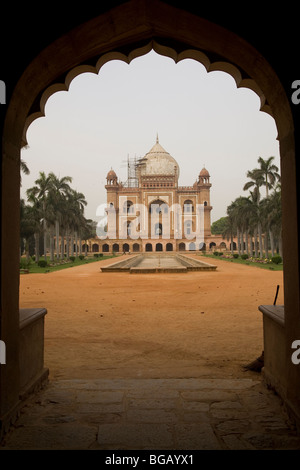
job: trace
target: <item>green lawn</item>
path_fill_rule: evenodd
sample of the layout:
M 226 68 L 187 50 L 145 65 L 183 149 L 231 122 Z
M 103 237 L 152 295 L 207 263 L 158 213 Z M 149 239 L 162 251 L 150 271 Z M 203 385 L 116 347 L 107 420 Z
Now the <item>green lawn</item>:
M 203 254 L 201 255 L 212 259 L 221 260 L 227 262 L 231 262 L 244 265 L 252 266 L 264 269 L 278 271 L 282 271 L 283 269 L 283 263 L 277 264 L 276 264 L 272 262 L 264 262 L 252 260 L 248 259 L 244 260 L 239 257 L 240 258 L 227 258 L 222 256 L 218 256 L 211 254 Z
M 104 260 L 114 257 L 113 255 L 104 255 L 101 257 L 87 257 L 82 260 L 76 257 L 72 263 L 72 261 L 58 262 L 51 263 L 49 257 L 47 257 L 47 261 L 48 265 L 47 267 L 40 267 L 33 261 L 31 261 L 28 268 L 30 273 L 47 273 L 82 265 Z M 20 267 L 20 274 L 25 273 Z M 39 259 L 44 260 L 44 256 Z M 26 267 L 22 262 L 22 266 Z

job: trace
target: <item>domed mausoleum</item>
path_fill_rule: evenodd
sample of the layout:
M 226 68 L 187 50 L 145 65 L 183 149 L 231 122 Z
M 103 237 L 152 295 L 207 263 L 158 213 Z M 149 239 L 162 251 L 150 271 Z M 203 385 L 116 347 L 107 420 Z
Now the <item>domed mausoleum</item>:
M 98 240 L 92 240 L 89 250 L 97 252 L 137 252 L 166 251 L 191 251 L 215 248 L 220 248 L 220 236 L 212 237 L 211 232 L 210 175 L 206 168 L 202 168 L 196 180 L 192 186 L 179 186 L 178 181 L 180 173 L 180 169 L 176 159 L 162 147 L 157 136 L 155 144 L 142 158 L 128 162 L 128 177 L 125 183 L 120 182 L 116 173 L 112 168 L 108 171 L 106 179 L 107 203 L 107 230 L 105 234 L 99 234 Z

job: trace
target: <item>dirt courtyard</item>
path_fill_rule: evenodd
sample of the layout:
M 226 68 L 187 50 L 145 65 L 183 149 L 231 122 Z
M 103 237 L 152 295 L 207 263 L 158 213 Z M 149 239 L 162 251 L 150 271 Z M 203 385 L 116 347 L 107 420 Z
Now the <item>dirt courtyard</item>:
M 20 308 L 46 307 L 47 311 L 45 319 L 45 365 L 50 371 L 50 379 L 95 378 L 141 377 L 145 378 L 198 377 L 244 377 L 252 372 L 244 372 L 242 366 L 257 358 L 263 349 L 262 314 L 257 310 L 260 304 L 273 304 L 277 284 L 281 286 L 276 304 L 283 304 L 283 273 L 249 266 L 244 266 L 215 259 L 212 264 L 217 265 L 217 270 L 205 272 L 136 274 L 122 273 L 101 273 L 100 268 L 117 260 L 110 259 L 51 273 L 20 275 Z

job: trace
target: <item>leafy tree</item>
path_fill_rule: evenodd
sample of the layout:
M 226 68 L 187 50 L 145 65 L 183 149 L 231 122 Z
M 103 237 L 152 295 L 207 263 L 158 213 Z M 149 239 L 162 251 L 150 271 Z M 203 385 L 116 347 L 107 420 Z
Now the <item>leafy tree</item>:
M 217 220 L 211 224 L 211 233 L 215 235 L 220 234 L 222 234 L 227 224 L 227 218 L 225 217 L 221 217 L 221 218 Z
M 20 204 L 20 237 L 21 241 L 24 240 L 25 251 L 27 260 L 29 260 L 29 240 L 35 233 L 39 228 L 39 221 L 37 220 L 35 211 L 33 207 L 25 203 L 24 199 L 21 199 Z M 21 242 L 20 245 L 21 248 Z

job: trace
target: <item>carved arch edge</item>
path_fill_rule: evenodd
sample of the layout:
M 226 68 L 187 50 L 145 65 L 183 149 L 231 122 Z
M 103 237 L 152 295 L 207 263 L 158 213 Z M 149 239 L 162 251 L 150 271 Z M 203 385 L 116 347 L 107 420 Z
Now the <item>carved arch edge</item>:
M 54 93 L 62 91 L 68 91 L 71 83 L 76 77 L 84 73 L 90 73 L 99 74 L 103 65 L 112 60 L 121 60 L 129 65 L 133 59 L 143 56 L 152 50 L 161 55 L 171 58 L 176 63 L 186 59 L 193 59 L 203 65 L 208 73 L 214 71 L 221 71 L 229 74 L 234 80 L 237 88 L 247 88 L 256 93 L 260 100 L 260 111 L 265 112 L 274 118 L 272 110 L 259 86 L 253 79 L 244 76 L 241 70 L 235 65 L 225 60 L 211 60 L 208 53 L 198 50 L 188 48 L 178 53 L 174 48 L 160 44 L 154 40 L 152 40 L 144 46 L 135 48 L 128 54 L 122 52 L 114 51 L 105 53 L 96 59 L 94 65 L 84 63 L 77 66 L 68 71 L 63 78 L 48 86 L 39 96 L 27 116 L 23 130 L 22 147 L 27 146 L 27 130 L 34 120 L 45 116 L 45 109 L 47 101 Z

